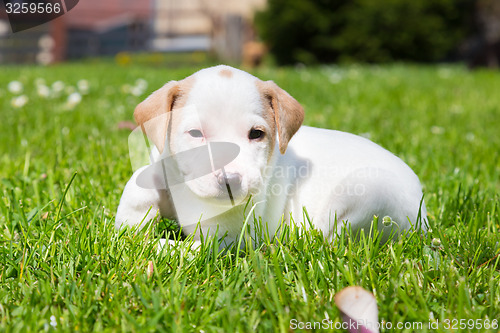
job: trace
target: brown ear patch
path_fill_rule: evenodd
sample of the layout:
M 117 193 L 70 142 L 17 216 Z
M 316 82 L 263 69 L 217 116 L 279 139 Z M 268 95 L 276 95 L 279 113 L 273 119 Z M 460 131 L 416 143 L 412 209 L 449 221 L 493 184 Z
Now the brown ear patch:
M 262 97 L 264 105 L 269 111 L 274 119 L 277 128 L 279 143 L 279 149 L 282 154 L 284 154 L 291 138 L 295 134 L 302 124 L 304 117 L 304 111 L 301 105 L 291 96 L 272 81 L 262 81 L 258 80 L 256 83 Z
M 231 78 L 233 75 L 232 71 L 231 71 L 227 69 L 221 69 L 218 74 L 223 77 L 227 78 Z
M 170 81 L 162 87 L 154 92 L 136 107 L 134 113 L 134 117 L 137 124 L 141 127 L 143 131 L 156 146 L 161 153 L 164 149 L 164 145 L 167 132 L 169 117 L 165 117 L 165 114 L 171 111 L 175 108 L 181 108 L 185 105 L 189 91 L 192 87 L 193 81 L 191 77 L 179 81 Z

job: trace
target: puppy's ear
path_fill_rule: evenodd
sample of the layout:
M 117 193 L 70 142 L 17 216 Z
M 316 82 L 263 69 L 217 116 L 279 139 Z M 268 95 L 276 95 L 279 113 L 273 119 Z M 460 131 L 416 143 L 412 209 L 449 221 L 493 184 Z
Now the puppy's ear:
M 268 107 L 273 114 L 279 137 L 279 149 L 282 155 L 284 154 L 287 148 L 289 142 L 292 137 L 300 127 L 304 118 L 304 111 L 302 106 L 291 96 L 272 81 L 257 81 L 257 85 L 263 97 L 265 107 Z
M 174 104 L 180 93 L 179 82 L 175 81 L 170 81 L 161 88 L 155 91 L 135 108 L 134 115 L 135 120 L 138 125 L 141 126 L 142 130 L 147 136 L 156 146 L 161 153 L 163 151 L 167 132 L 168 121 L 167 112 L 172 111 Z

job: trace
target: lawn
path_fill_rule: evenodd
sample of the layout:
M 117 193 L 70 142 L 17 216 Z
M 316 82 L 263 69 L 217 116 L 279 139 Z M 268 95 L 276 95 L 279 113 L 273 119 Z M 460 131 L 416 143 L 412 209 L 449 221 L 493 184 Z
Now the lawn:
M 241 253 L 215 251 L 216 241 L 206 243 L 200 253 L 189 251 L 189 238 L 183 245 L 157 253 L 158 235 L 165 233 L 165 224 L 152 225 L 149 231 L 116 233 L 113 220 L 123 187 L 132 173 L 126 141 L 131 130 L 120 128 L 120 121 L 131 121 L 135 105 L 168 80 L 183 78 L 198 69 L 158 67 L 145 63 L 120 65 L 108 62 L 63 64 L 51 67 L 0 67 L 0 174 L 2 198 L 0 202 L 0 331 L 104 331 L 287 332 L 315 322 L 327 323 L 329 332 L 342 320 L 332 298 L 344 286 L 359 285 L 375 294 L 384 331 L 425 332 L 472 331 L 499 332 L 500 309 L 500 73 L 492 71 L 471 72 L 460 66 L 424 66 L 410 65 L 274 68 L 262 68 L 253 73 L 264 79 L 272 79 L 304 105 L 307 124 L 361 134 L 395 153 L 411 166 L 423 183 L 430 224 L 428 235 L 410 233 L 396 241 L 382 244 L 368 237 L 357 240 L 347 233 L 331 244 L 315 231 L 299 235 L 293 227 L 288 232 L 288 241 L 275 240 Z

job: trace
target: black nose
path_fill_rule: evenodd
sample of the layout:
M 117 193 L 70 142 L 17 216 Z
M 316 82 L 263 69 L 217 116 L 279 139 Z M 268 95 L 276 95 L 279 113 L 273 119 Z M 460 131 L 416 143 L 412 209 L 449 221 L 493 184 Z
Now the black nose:
M 226 172 L 226 173 L 223 172 L 218 175 L 217 180 L 219 185 L 224 189 L 229 185 L 230 189 L 232 192 L 240 190 L 241 186 L 242 176 L 238 173 L 230 173 Z

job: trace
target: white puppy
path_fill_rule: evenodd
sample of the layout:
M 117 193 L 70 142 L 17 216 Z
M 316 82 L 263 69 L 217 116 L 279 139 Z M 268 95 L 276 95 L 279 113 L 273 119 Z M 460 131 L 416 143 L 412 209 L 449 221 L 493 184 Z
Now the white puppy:
M 253 216 L 260 217 L 271 237 L 283 222 L 288 223 L 292 219 L 298 225 L 309 225 L 308 220 L 332 240 L 347 222 L 354 231 L 363 229 L 368 231 L 374 216 L 389 216 L 397 223 L 388 227 L 378 223 L 387 240 L 392 227 L 398 233 L 418 224 L 425 230 L 426 211 L 418 177 L 402 160 L 365 138 L 337 131 L 301 126 L 304 115 L 303 109 L 297 101 L 271 81 L 263 81 L 245 72 L 226 66 L 218 66 L 202 70 L 183 80 L 169 82 L 136 107 L 134 118 L 157 149 L 152 149 L 152 163 L 137 170 L 125 187 L 116 216 L 116 227 L 144 224 L 158 215 L 177 220 L 186 234 L 193 233 L 199 240 L 200 230 L 205 235 L 224 235 L 227 243 L 238 239 L 244 222 L 253 207 L 249 221 L 252 229 Z

